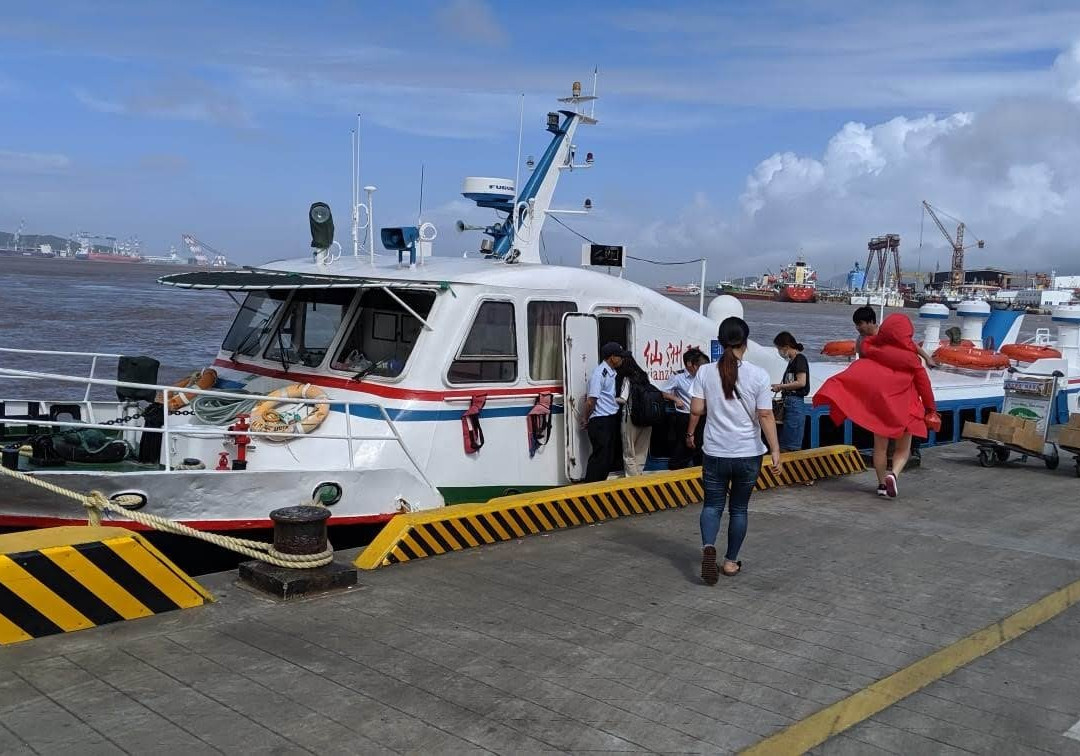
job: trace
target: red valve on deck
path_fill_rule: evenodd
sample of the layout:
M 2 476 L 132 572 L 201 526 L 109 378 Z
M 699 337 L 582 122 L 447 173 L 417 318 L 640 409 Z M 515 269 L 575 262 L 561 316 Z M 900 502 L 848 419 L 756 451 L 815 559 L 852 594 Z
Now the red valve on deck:
M 229 455 L 227 451 L 223 451 L 219 453 L 219 460 L 216 468 L 215 469 L 219 471 L 229 470 Z
M 246 414 L 241 414 L 237 416 L 237 422 L 228 429 L 231 431 L 238 432 L 242 435 L 236 435 L 232 437 L 233 441 L 237 446 L 236 457 L 232 463 L 232 470 L 246 470 L 246 452 L 247 446 L 251 444 L 251 437 L 242 433 L 248 430 L 250 426 L 247 421 L 249 416 Z

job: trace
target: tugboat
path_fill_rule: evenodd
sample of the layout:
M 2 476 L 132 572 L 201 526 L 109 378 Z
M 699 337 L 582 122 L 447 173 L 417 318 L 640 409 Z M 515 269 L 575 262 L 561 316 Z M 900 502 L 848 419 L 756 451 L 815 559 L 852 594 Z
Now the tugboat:
M 779 287 L 776 297 L 776 301 L 799 303 L 812 303 L 817 301 L 816 285 L 817 281 L 817 274 L 800 255 L 795 262 L 788 265 L 781 272 L 779 278 Z

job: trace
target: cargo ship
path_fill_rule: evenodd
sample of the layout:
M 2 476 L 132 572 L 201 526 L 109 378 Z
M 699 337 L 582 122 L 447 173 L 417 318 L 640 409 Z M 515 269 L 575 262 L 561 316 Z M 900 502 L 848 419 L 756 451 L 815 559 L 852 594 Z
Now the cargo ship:
M 669 284 L 665 286 L 664 291 L 669 294 L 680 295 L 699 295 L 701 292 L 701 287 L 696 284 L 689 284 L 683 285 Z
M 812 303 L 817 301 L 817 274 L 800 255 L 795 262 L 783 268 L 779 276 L 779 286 L 776 296 L 777 301 L 799 303 Z

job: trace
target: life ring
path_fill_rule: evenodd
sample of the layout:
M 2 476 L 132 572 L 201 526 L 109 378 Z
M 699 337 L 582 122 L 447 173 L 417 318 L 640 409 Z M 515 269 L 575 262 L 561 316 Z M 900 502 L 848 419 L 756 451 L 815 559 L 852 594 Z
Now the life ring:
M 204 368 L 185 377 L 173 384 L 176 388 L 197 388 L 203 390 L 211 389 L 216 383 L 219 374 L 213 368 Z M 171 392 L 167 408 L 171 412 L 176 412 L 180 410 L 196 398 L 197 393 Z M 155 400 L 160 403 L 163 401 L 163 393 L 159 393 Z
M 986 370 L 1009 368 L 1010 363 L 1009 358 L 1005 355 L 990 350 L 961 346 L 944 346 L 936 350 L 933 355 L 935 362 L 959 367 Z
M 825 343 L 821 351 L 823 355 L 834 357 L 854 357 L 856 342 L 853 340 L 839 340 Z
M 253 408 L 251 415 L 251 430 L 258 433 L 281 433 L 281 436 L 268 436 L 269 440 L 287 440 L 290 434 L 309 434 L 316 430 L 329 415 L 329 402 L 321 402 L 311 405 L 302 405 L 308 409 L 307 414 L 291 421 L 275 410 L 279 404 L 286 403 L 290 399 L 304 399 L 315 400 L 328 399 L 327 395 L 319 388 L 311 384 L 292 384 L 271 392 L 267 395 L 275 398 L 262 401 Z
M 1040 359 L 1055 358 L 1060 358 L 1062 355 L 1060 351 L 1044 345 L 1026 344 L 1009 344 L 1001 347 L 1000 352 L 1012 359 L 1022 362 L 1030 363 Z

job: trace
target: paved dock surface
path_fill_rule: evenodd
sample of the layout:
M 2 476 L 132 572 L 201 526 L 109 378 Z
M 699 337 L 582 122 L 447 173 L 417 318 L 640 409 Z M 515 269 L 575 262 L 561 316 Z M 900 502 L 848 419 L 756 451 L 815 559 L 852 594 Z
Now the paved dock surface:
M 754 495 L 742 574 L 710 588 L 700 583 L 697 507 L 578 528 L 361 574 L 358 590 L 286 605 L 275 604 L 233 584 L 232 574 L 203 580 L 221 601 L 211 606 L 31 642 L 0 650 L 0 753 L 138 753 L 643 752 L 733 753 L 1080 578 L 1080 482 L 1069 467 L 1052 473 L 1035 464 L 982 470 L 974 464 L 974 446 L 927 451 L 924 468 L 902 477 L 900 500 L 874 497 L 871 474 Z M 1080 753 L 1080 741 L 1063 735 L 1080 719 L 1080 605 L 823 744 L 819 753 Z

